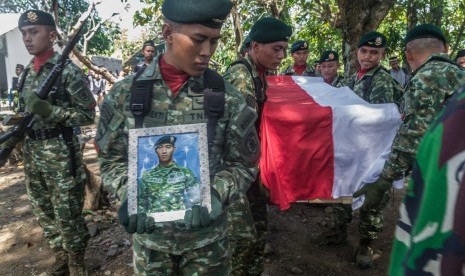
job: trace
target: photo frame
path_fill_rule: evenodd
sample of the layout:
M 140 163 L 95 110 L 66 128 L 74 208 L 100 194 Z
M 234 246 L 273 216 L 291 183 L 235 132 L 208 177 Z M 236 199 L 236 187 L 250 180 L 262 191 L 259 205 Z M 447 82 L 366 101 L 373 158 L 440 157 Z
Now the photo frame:
M 179 220 L 184 218 L 185 211 L 195 205 L 205 206 L 211 212 L 210 176 L 209 169 L 207 127 L 206 123 L 196 124 L 178 125 L 148 128 L 134 129 L 129 130 L 128 169 L 128 208 L 129 214 L 146 213 L 154 218 L 156 222 L 162 222 Z

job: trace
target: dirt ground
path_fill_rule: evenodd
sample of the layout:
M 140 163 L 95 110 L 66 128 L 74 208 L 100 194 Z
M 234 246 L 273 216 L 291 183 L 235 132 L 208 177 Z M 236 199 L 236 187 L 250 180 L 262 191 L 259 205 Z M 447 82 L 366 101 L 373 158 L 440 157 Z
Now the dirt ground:
M 321 230 L 318 222 L 324 217 L 324 209 L 329 205 L 301 203 L 293 204 L 290 209 L 283 211 L 274 206 L 269 206 L 269 227 L 267 253 L 264 275 L 271 276 L 296 275 L 342 275 L 386 275 L 387 271 L 395 223 L 398 216 L 398 207 L 403 195 L 401 191 L 396 191 L 394 198 L 385 211 L 385 230 L 374 245 L 376 262 L 373 268 L 366 270 L 360 270 L 354 267 L 353 260 L 354 248 L 358 240 L 358 212 L 355 213 L 354 219 L 349 228 L 349 240 L 347 244 L 336 246 L 319 246 L 313 239 Z M 54 260 L 52 252 L 47 246 L 42 236 L 40 227 L 35 219 L 28 202 L 24 180 L 23 167 L 5 167 L 0 169 L 0 275 L 41 275 Z M 131 238 L 116 222 L 116 208 L 112 205 L 101 210 L 93 211 L 85 210 L 85 217 L 92 236 L 86 256 L 86 261 L 91 275 L 133 275 L 132 261 Z M 89 164 L 96 164 L 95 151 L 86 150 L 85 158 Z M 114 205 L 114 199 L 109 201 Z

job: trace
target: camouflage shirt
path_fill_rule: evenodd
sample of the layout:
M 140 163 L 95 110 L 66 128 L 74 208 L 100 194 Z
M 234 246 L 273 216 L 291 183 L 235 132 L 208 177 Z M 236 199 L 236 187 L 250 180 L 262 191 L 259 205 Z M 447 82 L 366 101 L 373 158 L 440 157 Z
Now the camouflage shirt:
M 402 87 L 397 83 L 383 67 L 379 65 L 379 66 L 373 68 L 364 74 L 361 79 L 358 79 L 358 74 L 357 72 L 353 75 L 345 82 L 355 93 L 366 101 L 372 104 L 395 103 L 399 106 L 402 99 L 403 91 Z M 371 80 L 371 84 L 367 81 Z
M 31 128 L 34 130 L 53 129 L 61 126 L 70 127 L 88 125 L 94 123 L 96 102 L 86 85 L 84 73 L 74 63 L 68 63 L 63 71 L 59 80 L 59 84 L 57 92 L 53 95 L 49 95 L 47 100 L 53 104 L 53 110 L 50 116 L 46 118 L 39 117 Z M 35 170 L 46 172 L 53 172 L 69 170 L 70 162 L 69 151 L 63 138 L 59 137 L 43 140 L 33 140 L 26 135 L 24 146 L 24 153 L 25 165 Z M 20 112 L 28 111 L 28 107 L 24 104 L 31 95 L 36 92 L 60 57 L 58 53 L 55 53 L 37 73 L 34 69 L 32 60 L 26 67 L 27 73 L 23 88 L 20 94 Z M 74 144 L 76 151 L 80 153 L 78 140 L 74 138 Z M 21 80 L 25 75 L 26 69 L 20 77 Z M 78 153 L 78 166 L 81 162 Z
M 301 76 L 305 76 L 316 77 L 316 74 L 314 69 L 309 65 L 308 64 L 306 68 L 300 77 Z M 294 67 L 294 65 L 290 65 L 280 74 L 283 75 L 291 75 L 295 76 L 299 75 L 295 72 Z
M 139 213 L 150 213 L 171 211 L 184 210 L 190 208 L 194 204 L 200 203 L 200 198 L 189 197 L 190 191 L 195 189 L 200 192 L 200 186 L 191 170 L 185 167 L 182 167 L 173 162 L 171 165 L 164 167 L 158 166 L 144 173 L 139 183 L 138 210 Z
M 391 179 L 399 179 L 411 169 L 418 145 L 424 134 L 434 118 L 444 106 L 445 102 L 459 87 L 465 83 L 465 72 L 459 66 L 446 61 L 433 59 L 436 57 L 441 57 L 449 61 L 448 54 L 436 54 L 429 57 L 424 64 L 419 67 L 415 72 L 412 72 L 412 77 L 406 88 L 402 105 L 402 113 L 403 121 L 394 140 L 391 153 L 383 168 L 382 175 Z
M 224 78 L 229 82 L 243 94 L 245 98 L 248 105 L 253 108 L 258 114 L 257 126 L 257 130 L 259 129 L 258 127 L 261 115 L 261 111 L 266 100 L 266 92 L 267 87 L 266 76 L 260 76 L 259 72 L 255 64 L 248 54 L 243 60 L 243 62 L 247 62 L 250 66 L 253 72 L 250 72 L 246 66 L 242 63 L 237 63 L 232 65 L 225 73 Z M 256 91 L 254 80 L 260 80 L 261 85 L 261 89 L 258 91 Z
M 226 205 L 243 195 L 257 175 L 256 163 L 259 155 L 259 147 L 257 135 L 253 123 L 257 117 L 255 111 L 248 107 L 240 93 L 233 87 L 225 81 L 225 107 L 223 116 L 218 120 L 209 162 L 212 188 L 216 189 L 220 195 L 222 202 Z M 131 75 L 121 81 L 115 83 L 101 106 L 101 114 L 96 137 L 96 143 L 99 148 L 99 160 L 104 186 L 123 200 L 127 198 L 128 160 L 128 137 L 129 129 L 135 128 L 135 119 L 129 108 L 130 102 L 130 90 L 134 75 Z M 151 111 L 144 119 L 143 127 L 152 127 L 207 122 L 203 107 L 203 96 L 204 82 L 203 77 L 190 77 L 183 85 L 175 96 L 163 80 L 159 66 L 160 54 L 144 71 L 139 80 L 154 80 Z M 209 227 L 186 231 L 183 221 L 156 223 L 157 228 L 153 234 L 135 234 L 134 238 L 151 249 L 176 254 L 197 248 L 203 247 L 224 237 L 226 229 L 225 216 L 222 216 Z

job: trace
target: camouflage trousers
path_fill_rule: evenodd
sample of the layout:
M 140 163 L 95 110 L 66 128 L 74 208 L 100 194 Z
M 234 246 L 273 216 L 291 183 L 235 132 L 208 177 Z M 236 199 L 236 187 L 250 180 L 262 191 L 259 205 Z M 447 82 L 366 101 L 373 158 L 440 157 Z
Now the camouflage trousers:
M 37 218 L 49 246 L 53 249 L 57 249 L 62 248 L 69 252 L 78 252 L 85 249 L 89 236 L 82 213 L 84 198 L 84 177 L 73 178 L 68 171 L 50 172 L 39 172 L 26 166 L 25 169 L 27 193 L 34 213 Z M 83 173 L 82 167 L 77 174 L 79 176 Z
M 194 250 L 185 252 L 180 255 L 176 255 L 155 250 L 148 248 L 133 238 L 133 255 L 134 271 L 135 275 L 161 275 L 165 276 L 184 275 L 209 275 L 213 276 L 222 275 L 229 275 L 230 271 L 230 251 L 228 238 L 226 237 L 223 239 L 212 243 L 204 247 Z
M 360 238 L 363 238 L 372 240 L 377 239 L 380 232 L 382 232 L 383 227 L 384 219 L 382 211 L 387 205 L 391 196 L 391 190 L 388 190 L 385 194 L 381 203 L 380 207 L 375 209 L 368 209 L 360 208 L 360 219 L 358 227 L 359 228 Z M 337 204 L 333 206 L 333 216 L 335 227 L 346 228 L 348 223 L 350 223 L 352 219 L 352 209 L 349 205 L 341 204 Z
M 230 238 L 233 250 L 232 261 L 232 271 L 231 275 L 260 275 L 264 270 L 264 252 L 266 240 L 267 222 L 267 200 L 261 182 L 258 180 L 252 184 L 247 193 L 247 199 L 243 198 L 232 204 L 228 209 L 228 237 Z

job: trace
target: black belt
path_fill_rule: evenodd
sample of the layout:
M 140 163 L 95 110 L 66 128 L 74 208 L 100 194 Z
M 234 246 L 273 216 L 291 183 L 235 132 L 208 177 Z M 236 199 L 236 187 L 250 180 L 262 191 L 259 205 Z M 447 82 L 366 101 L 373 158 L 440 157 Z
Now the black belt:
M 53 138 L 56 138 L 62 135 L 62 129 L 57 127 L 57 128 L 46 129 L 30 130 L 27 133 L 27 134 L 31 139 L 38 140 L 45 140 Z

